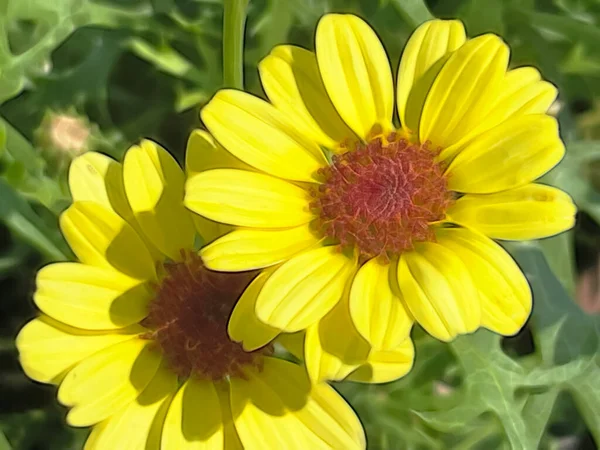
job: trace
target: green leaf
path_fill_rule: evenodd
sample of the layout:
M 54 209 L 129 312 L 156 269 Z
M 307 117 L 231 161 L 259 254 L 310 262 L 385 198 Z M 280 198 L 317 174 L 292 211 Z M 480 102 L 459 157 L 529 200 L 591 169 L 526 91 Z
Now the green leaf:
M 553 272 L 567 291 L 568 294 L 572 296 L 575 294 L 575 270 L 574 263 L 575 259 L 574 250 L 574 230 L 569 230 L 556 236 L 540 240 L 538 244 Z
M 33 174 L 39 174 L 43 171 L 44 161 L 34 149 L 27 139 L 20 134 L 14 127 L 7 122 L 4 118 L 0 117 L 0 145 L 3 149 L 1 155 L 10 163 L 19 163 L 24 169 Z
M 542 32 L 546 32 L 564 40 L 573 42 L 580 41 L 594 48 L 600 39 L 600 29 L 595 25 L 572 18 L 554 14 L 538 12 L 525 12 L 531 22 L 532 26 Z
M 597 443 L 600 443 L 600 384 L 599 380 L 600 368 L 597 363 L 593 368 L 582 373 L 578 377 L 573 379 L 568 383 L 569 389 L 590 431 Z
M 576 44 L 567 55 L 566 59 L 561 64 L 561 68 L 564 73 L 586 75 L 598 75 L 600 72 L 600 58 L 590 54 L 586 49 L 583 44 Z
M 14 1 L 4 0 L 1 5 L 0 22 L 0 103 L 5 101 L 17 95 L 24 87 L 28 76 L 32 70 L 46 59 L 58 44 L 68 37 L 76 27 L 86 23 L 86 16 L 83 6 L 87 4 L 85 0 L 63 0 L 54 2 L 43 0 L 28 0 Z M 19 23 L 19 21 L 32 21 L 36 27 L 34 35 L 39 36 L 31 47 L 21 53 L 16 55 L 11 52 L 8 31 L 9 25 Z
M 504 34 L 504 14 L 505 4 L 504 0 L 470 0 L 462 4 L 457 13 L 458 18 L 462 19 L 466 24 L 470 35 L 474 36 L 480 34 L 488 32 L 493 32 L 501 35 Z
M 0 450 L 12 450 L 12 448 L 10 444 L 2 431 L 0 429 Z
M 390 2 L 407 23 L 413 27 L 416 27 L 425 21 L 433 19 L 433 17 L 426 4 L 423 0 L 390 0 Z
M 0 255 L 0 279 L 10 274 L 19 268 L 19 267 L 24 261 L 28 253 L 27 249 L 23 248 L 26 246 L 15 243 L 10 248 L 10 250 Z
M 516 248 L 514 255 L 530 280 L 534 294 L 534 312 L 532 319 L 535 342 L 543 364 L 535 370 L 524 383 L 565 389 L 572 393 L 579 410 L 597 443 L 600 443 L 600 366 L 597 356 L 600 352 L 600 317 L 585 314 L 568 295 L 560 283 L 553 275 L 541 251 L 534 245 L 524 245 Z
M 131 38 L 127 45 L 130 50 L 139 57 L 145 60 L 154 66 L 159 70 L 166 73 L 177 77 L 187 79 L 196 82 L 202 78 L 201 75 L 191 62 L 172 48 L 166 43 L 159 47 L 155 47 L 140 38 Z
M 161 13 L 166 14 L 172 11 L 176 7 L 175 0 L 151 0 L 154 10 L 157 13 Z
M 0 203 L 0 218 L 15 236 L 17 236 L 37 249 L 49 260 L 53 261 L 60 260 L 66 260 L 68 252 L 66 245 L 55 230 L 49 229 L 44 222 L 33 210 L 26 201 L 7 184 L 4 180 L 0 178 L 0 198 L 3 200 Z
M 65 200 L 65 196 L 60 186 L 60 181 L 49 177 L 44 173 L 45 161 L 29 142 L 20 133 L 0 116 L 0 145 L 4 143 L 4 146 L 0 146 L 0 154 L 6 166 L 3 174 L 4 180 L 23 195 L 40 203 L 55 213 L 61 212 L 61 200 Z
M 294 17 L 293 2 L 276 0 L 269 0 L 267 8 L 264 11 L 261 18 L 252 30 L 252 34 L 258 34 L 260 41 L 259 57 L 261 58 L 267 55 L 275 45 L 287 42 L 289 33 Z
M 457 339 L 451 344 L 457 358 L 464 371 L 466 378 L 466 396 L 460 405 L 453 409 L 438 413 L 420 413 L 421 417 L 437 428 L 452 429 L 460 429 L 465 423 L 478 417 L 485 412 L 493 412 L 503 425 L 504 430 L 513 450 L 538 448 L 538 443 L 531 434 L 521 413 L 523 406 L 522 400 L 518 400 L 515 395 L 516 386 L 515 381 L 523 377 L 525 371 L 522 367 L 503 352 L 500 346 L 500 337 L 488 331 L 481 330 L 472 336 L 464 336 Z

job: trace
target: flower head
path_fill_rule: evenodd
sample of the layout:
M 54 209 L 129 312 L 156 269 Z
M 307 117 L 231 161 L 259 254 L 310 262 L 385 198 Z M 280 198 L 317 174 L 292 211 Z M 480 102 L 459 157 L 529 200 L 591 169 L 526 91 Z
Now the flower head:
M 161 146 L 147 140 L 127 151 L 123 165 L 99 153 L 88 153 L 76 159 L 70 167 L 69 182 L 74 202 L 61 216 L 61 230 L 80 262 L 53 263 L 39 270 L 34 299 L 42 314 L 24 326 L 16 340 L 25 373 L 37 381 L 59 384 L 58 400 L 70 408 L 66 421 L 73 426 L 94 426 L 85 449 L 152 448 L 160 449 L 211 448 L 286 448 L 290 442 L 306 448 L 365 448 L 363 429 L 353 411 L 332 388 L 324 384 L 312 385 L 302 366 L 280 359 L 274 353 L 274 331 L 248 316 L 266 343 L 250 352 L 228 336 L 228 323 L 235 304 L 250 305 L 264 277 L 257 272 L 221 273 L 207 269 L 194 248 L 198 235 L 210 239 L 221 232 L 218 225 L 192 215 L 183 207 L 184 173 L 174 159 Z M 238 314 L 235 321 L 247 320 Z
M 99 136 L 98 126 L 92 123 L 84 116 L 79 115 L 73 110 L 59 112 L 53 111 L 47 111 L 39 127 L 35 132 L 35 142 L 42 152 L 51 170 L 58 172 L 65 171 L 73 159 L 89 151 L 93 150 L 94 142 Z
M 575 207 L 565 192 L 533 182 L 559 162 L 565 152 L 555 119 L 546 113 L 556 96 L 556 89 L 532 67 L 508 68 L 509 48 L 499 37 L 490 33 L 467 40 L 463 26 L 459 21 L 432 20 L 421 25 L 409 39 L 400 62 L 395 93 L 391 67 L 384 48 L 373 30 L 355 15 L 330 14 L 323 17 L 317 26 L 315 52 L 289 45 L 276 47 L 260 64 L 261 81 L 270 103 L 241 91 L 220 90 L 201 112 L 203 121 L 216 140 L 237 159 L 235 165 L 215 166 L 188 179 L 185 203 L 193 212 L 237 228 L 204 248 L 201 255 L 210 269 L 236 272 L 271 267 L 269 276 L 257 297 L 254 313 L 261 322 L 283 332 L 305 331 L 303 352 L 310 373 L 321 371 L 325 355 L 342 366 L 352 360 L 366 342 L 372 351 L 393 354 L 404 343 L 414 320 L 433 336 L 446 341 L 482 326 L 505 335 L 517 333 L 531 312 L 531 294 L 527 281 L 511 257 L 491 239 L 535 239 L 553 235 L 573 226 Z M 233 336 L 249 348 L 250 332 Z M 202 153 L 203 145 L 190 146 L 187 152 Z

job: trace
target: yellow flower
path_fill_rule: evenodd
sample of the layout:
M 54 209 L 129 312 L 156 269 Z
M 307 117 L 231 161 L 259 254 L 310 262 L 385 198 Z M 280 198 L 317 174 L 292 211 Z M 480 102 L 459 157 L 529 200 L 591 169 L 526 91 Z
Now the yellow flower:
M 201 216 L 238 227 L 201 250 L 201 256 L 210 269 L 235 272 L 278 265 L 258 293 L 254 311 L 260 321 L 285 333 L 306 330 L 304 355 L 310 372 L 318 363 L 309 356 L 320 349 L 316 338 L 343 345 L 355 341 L 357 333 L 379 352 L 395 349 L 408 333 L 413 319 L 436 338 L 446 341 L 482 326 L 507 336 L 518 332 L 531 312 L 531 294 L 527 281 L 511 257 L 491 239 L 521 240 L 548 237 L 573 226 L 575 207 L 565 192 L 533 182 L 559 162 L 564 154 L 556 120 L 546 113 L 556 96 L 556 89 L 531 66 L 508 70 L 509 48 L 497 35 L 487 34 L 467 40 L 461 22 L 436 20 L 424 23 L 411 35 L 400 62 L 395 93 L 389 59 L 375 32 L 355 15 L 324 15 L 316 30 L 316 53 L 292 46 L 277 46 L 260 64 L 261 81 L 270 103 L 243 92 L 222 89 L 201 112 L 203 121 L 214 138 L 237 159 L 233 167 L 218 166 L 191 177 L 187 182 L 185 204 Z M 322 325 L 331 313 L 346 306 L 350 320 L 347 328 Z M 400 126 L 394 124 L 394 104 L 397 108 Z
M 42 314 L 24 326 L 16 340 L 22 366 L 30 377 L 41 382 L 59 384 L 58 400 L 70 408 L 66 421 L 73 426 L 94 426 L 84 448 L 89 449 L 151 449 L 331 448 L 358 449 L 366 447 L 363 430 L 354 412 L 333 389 L 325 384 L 312 385 L 303 367 L 275 356 L 273 343 L 247 353 L 227 336 L 227 322 L 235 302 L 250 303 L 263 277 L 253 272 L 231 274 L 208 271 L 193 248 L 197 235 L 191 215 L 182 205 L 185 175 L 174 159 L 158 145 L 145 140 L 128 151 L 122 165 L 99 153 L 88 153 L 76 159 L 70 168 L 69 181 L 74 203 L 61 215 L 60 224 L 64 235 L 80 262 L 65 262 L 48 265 L 39 271 L 34 299 Z M 196 217 L 197 229 L 218 234 L 215 225 Z

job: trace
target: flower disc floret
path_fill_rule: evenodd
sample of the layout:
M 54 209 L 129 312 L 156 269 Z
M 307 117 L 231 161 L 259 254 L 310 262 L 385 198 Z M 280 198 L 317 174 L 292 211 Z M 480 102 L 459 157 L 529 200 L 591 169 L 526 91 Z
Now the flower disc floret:
M 357 144 L 356 149 L 334 156 L 331 165 L 319 170 L 325 182 L 311 192 L 314 198 L 311 206 L 318 213 L 318 223 L 323 234 L 339 242 L 343 247 L 355 247 L 364 257 L 398 254 L 413 248 L 415 243 L 434 240 L 434 233 L 430 223 L 443 219 L 446 210 L 454 199 L 447 187 L 447 180 L 440 165 L 435 160 L 437 153 L 425 145 L 412 144 L 392 134 L 385 139 L 377 138 L 366 144 Z
M 256 274 L 247 272 L 234 274 L 221 273 L 207 270 L 198 254 L 183 252 L 184 258 L 182 262 L 168 262 L 163 265 L 165 273 L 161 281 L 156 287 L 156 296 L 150 305 L 147 318 L 143 321 L 143 325 L 151 330 L 145 337 L 154 341 L 168 360 L 172 370 L 182 377 L 194 376 L 216 381 L 231 376 L 244 377 L 243 368 L 249 366 L 259 367 L 262 361 L 261 354 L 269 353 L 270 347 L 266 347 L 253 352 L 245 352 L 240 344 L 231 340 L 227 333 L 227 325 L 229 317 L 238 298 Z

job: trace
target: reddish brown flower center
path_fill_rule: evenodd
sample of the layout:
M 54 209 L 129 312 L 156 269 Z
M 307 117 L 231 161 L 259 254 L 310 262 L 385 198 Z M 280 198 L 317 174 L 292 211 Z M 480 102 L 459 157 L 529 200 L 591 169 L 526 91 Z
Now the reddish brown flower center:
M 261 355 L 270 351 L 270 346 L 253 352 L 245 352 L 241 345 L 230 340 L 227 330 L 228 321 L 236 301 L 256 273 L 221 273 L 208 270 L 198 255 L 190 253 L 185 255 L 184 262 L 164 264 L 165 274 L 160 283 L 156 288 L 156 296 L 150 305 L 148 315 L 142 324 L 150 330 L 146 337 L 155 341 L 174 371 L 182 377 L 195 376 L 208 379 L 218 380 L 231 376 L 244 376 L 243 367 L 250 365 L 259 366 L 262 360 Z
M 390 256 L 413 248 L 415 242 L 434 240 L 431 223 L 443 218 L 446 210 L 453 200 L 452 194 L 447 188 L 447 181 L 442 168 L 435 160 L 437 153 L 425 145 L 412 144 L 391 134 L 386 140 L 386 145 L 378 138 L 365 145 L 360 143 L 355 150 L 334 156 L 331 166 L 320 170 L 325 182 L 312 192 L 314 200 L 311 205 L 319 214 L 318 224 L 323 234 L 337 241 L 344 247 L 355 247 L 363 257 Z

